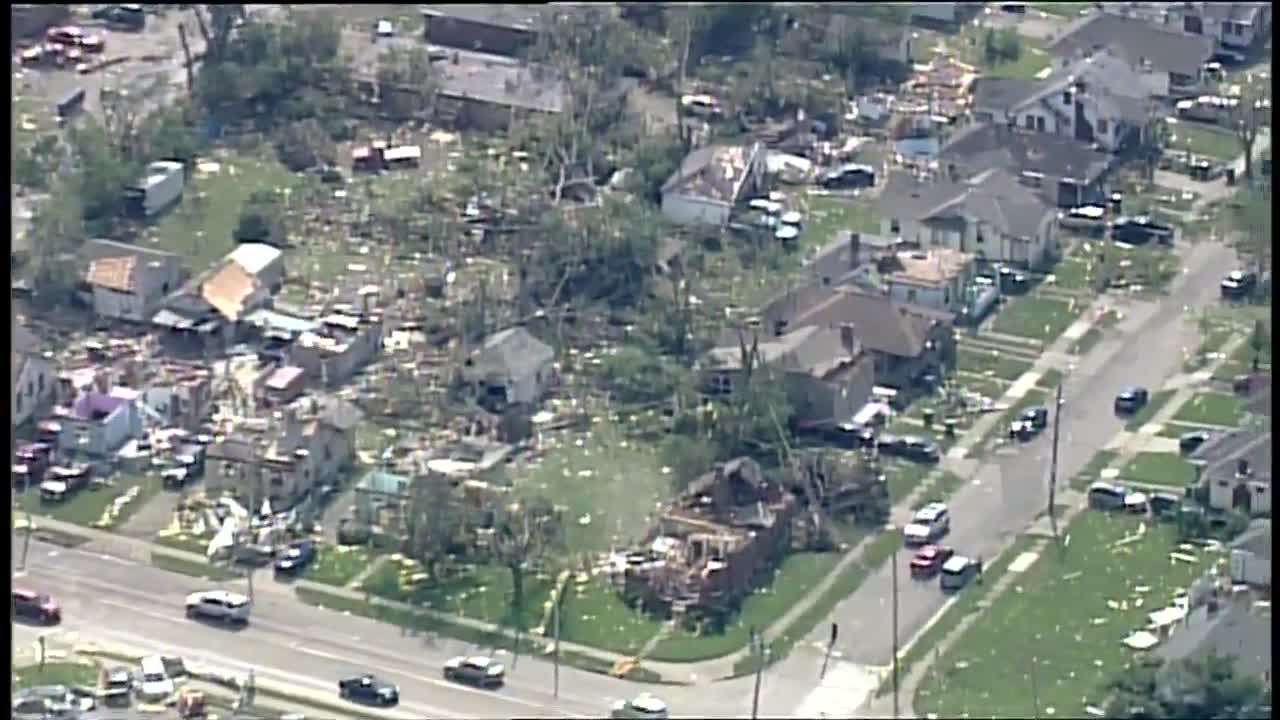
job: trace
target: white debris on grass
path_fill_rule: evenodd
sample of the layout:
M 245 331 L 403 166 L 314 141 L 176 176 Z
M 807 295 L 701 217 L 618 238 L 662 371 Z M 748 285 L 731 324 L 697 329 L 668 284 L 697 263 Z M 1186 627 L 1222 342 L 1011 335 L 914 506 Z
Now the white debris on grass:
M 1011 573 L 1021 573 L 1026 571 L 1038 559 L 1039 554 L 1035 552 L 1029 551 L 1022 553 L 1010 563 L 1008 570 Z

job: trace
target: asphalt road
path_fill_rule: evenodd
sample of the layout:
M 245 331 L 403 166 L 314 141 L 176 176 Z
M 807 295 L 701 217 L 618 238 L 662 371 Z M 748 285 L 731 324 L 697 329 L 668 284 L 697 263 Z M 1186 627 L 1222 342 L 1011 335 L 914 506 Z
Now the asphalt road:
M 133 649 L 140 654 L 154 652 L 182 656 L 189 665 L 244 676 L 251 667 L 260 681 L 288 685 L 292 691 L 336 702 L 336 680 L 357 671 L 370 671 L 398 683 L 404 701 L 387 717 L 600 717 L 614 700 L 633 696 L 646 689 L 641 685 L 567 667 L 560 668 L 560 698 L 553 698 L 553 665 L 544 658 L 497 656 L 508 665 L 508 684 L 498 691 L 481 691 L 444 681 L 440 675 L 443 662 L 452 655 L 485 652 L 454 640 L 407 637 L 395 626 L 304 605 L 287 593 L 257 590 L 252 623 L 242 630 L 185 619 L 182 609 L 185 594 L 211 587 L 196 579 L 125 560 L 32 541 L 26 573 L 14 582 L 52 593 L 64 606 L 64 623 L 54 630 L 16 626 L 15 642 L 30 643 L 43 632 L 57 632 L 51 644 L 91 641 Z M 665 699 L 677 715 L 726 716 L 718 694 L 696 688 L 666 687 L 651 689 Z M 22 543 L 14 542 L 14 567 Z
M 1191 248 L 1183 264 L 1188 270 L 1162 303 L 1133 302 L 1119 330 L 1098 344 L 1085 366 L 1075 368 L 1064 386 L 1058 478 L 1070 478 L 1125 425 L 1112 411 L 1112 397 L 1125 384 L 1140 384 L 1154 390 L 1181 368 L 1184 348 L 1193 343 L 1195 328 L 1188 310 L 1214 302 L 1220 277 L 1234 267 L 1234 253 L 1227 247 L 1206 242 Z M 953 495 L 949 503 L 953 516 L 952 533 L 943 541 L 967 556 L 989 557 L 1046 509 L 1051 432 L 1015 450 L 1003 451 L 983 464 L 974 480 Z M 838 606 L 832 619 L 841 625 L 832 669 L 846 673 L 846 686 L 820 692 L 842 705 L 824 710 L 843 716 L 865 699 L 869 666 L 884 668 L 892 662 L 893 646 L 891 611 L 892 568 L 887 563 Z M 792 715 L 818 679 L 829 630 L 824 622 L 784 661 L 768 671 L 761 694 L 761 715 Z M 912 581 L 908 574 L 909 553 L 899 553 L 899 638 L 903 644 L 921 630 L 946 600 L 935 582 Z M 846 665 L 864 666 L 861 674 Z M 807 712 L 825 711 L 809 704 Z

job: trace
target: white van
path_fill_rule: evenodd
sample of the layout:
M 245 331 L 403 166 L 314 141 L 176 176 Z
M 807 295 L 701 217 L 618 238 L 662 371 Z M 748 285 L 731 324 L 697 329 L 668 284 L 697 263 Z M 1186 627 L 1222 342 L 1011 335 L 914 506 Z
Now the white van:
M 144 701 L 163 702 L 173 695 L 175 688 L 173 680 L 168 677 L 164 663 L 160 656 L 155 655 L 142 658 L 140 662 L 139 685 L 139 694 Z
M 981 562 L 976 560 L 956 555 L 949 559 L 943 564 L 940 574 L 940 588 L 945 591 L 954 591 L 962 589 L 981 572 Z

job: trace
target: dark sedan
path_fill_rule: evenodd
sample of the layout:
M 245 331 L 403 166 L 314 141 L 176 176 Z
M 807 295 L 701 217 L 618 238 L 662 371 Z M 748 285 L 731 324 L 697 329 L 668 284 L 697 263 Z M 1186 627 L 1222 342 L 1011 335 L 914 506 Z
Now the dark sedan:
M 1122 389 L 1116 396 L 1114 402 L 1114 411 L 1118 414 L 1133 414 L 1142 409 L 1149 402 L 1149 393 L 1147 389 L 1135 386 Z
M 1112 239 L 1132 245 L 1140 245 L 1151 241 L 1155 241 L 1162 244 L 1171 245 L 1174 240 L 1174 229 L 1170 226 L 1158 223 L 1146 216 L 1124 217 L 1116 220 L 1112 226 Z
M 1178 441 L 1179 451 L 1183 454 L 1189 455 L 1193 453 L 1202 445 L 1210 439 L 1210 435 L 1204 431 L 1190 431 L 1179 436 Z
M 926 439 L 911 436 L 899 437 L 888 435 L 882 435 L 878 441 L 878 448 L 883 455 L 899 457 L 921 463 L 935 463 L 940 460 L 941 454 L 936 444 Z
M 308 539 L 291 544 L 278 555 L 274 565 L 275 572 L 279 574 L 295 574 L 301 572 L 315 558 L 316 552 L 315 544 Z
M 1255 273 L 1237 270 L 1229 273 L 1220 283 L 1221 298 L 1228 300 L 1244 300 L 1254 293 L 1257 285 L 1257 277 Z
M 357 702 L 386 706 L 395 705 L 399 700 L 399 691 L 396 685 L 382 680 L 370 674 L 340 680 L 338 684 L 340 696 L 345 699 Z

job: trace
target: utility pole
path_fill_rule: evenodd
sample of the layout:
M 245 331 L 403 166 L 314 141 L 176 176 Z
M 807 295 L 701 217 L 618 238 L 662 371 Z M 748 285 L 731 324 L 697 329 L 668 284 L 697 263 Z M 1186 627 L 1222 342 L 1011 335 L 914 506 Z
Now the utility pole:
M 1049 519 L 1052 536 L 1055 544 L 1060 546 L 1055 508 L 1056 490 L 1056 479 L 1059 449 L 1060 429 L 1060 414 L 1063 403 L 1062 396 L 1062 385 L 1060 381 L 1055 394 L 1055 410 L 1054 414 L 1050 472 L 1048 494 L 1048 505 Z
M 558 698 L 559 683 L 560 677 L 560 660 L 561 600 L 560 594 L 558 592 L 554 602 L 553 613 L 553 625 L 554 641 L 553 664 L 553 697 Z
M 1029 680 L 1031 685 L 1033 704 L 1033 718 L 1039 720 L 1040 716 L 1040 706 L 1038 692 L 1038 687 L 1036 671 L 1036 665 L 1037 659 L 1034 655 L 1031 659 L 1030 672 Z
M 893 716 L 895 720 L 900 717 L 899 696 L 900 692 L 899 677 L 899 623 L 898 616 L 899 604 L 898 581 L 898 558 L 897 545 L 895 545 L 891 560 L 892 594 L 892 674 L 893 696 Z
M 752 626 L 751 633 L 751 644 L 757 659 L 757 664 L 754 685 L 752 703 L 752 720 L 756 720 L 758 716 L 759 698 L 762 680 L 762 676 L 765 663 L 767 650 L 764 646 L 763 641 L 756 629 Z

